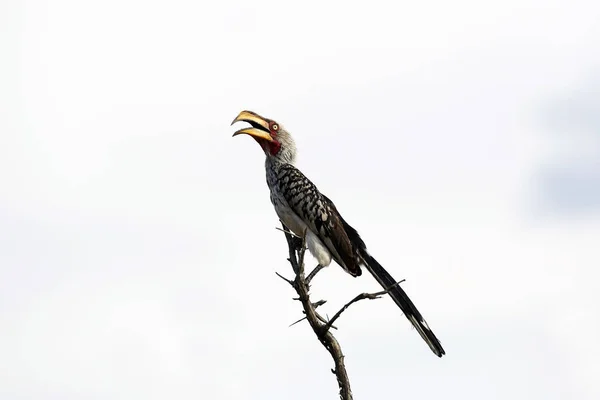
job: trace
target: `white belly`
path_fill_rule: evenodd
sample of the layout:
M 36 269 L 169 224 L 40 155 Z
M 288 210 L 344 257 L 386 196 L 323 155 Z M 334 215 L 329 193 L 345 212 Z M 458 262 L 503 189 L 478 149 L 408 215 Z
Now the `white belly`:
M 317 235 L 312 232 L 298 215 L 290 209 L 288 205 L 277 202 L 275 205 L 275 209 L 277 214 L 283 223 L 295 234 L 300 237 L 306 234 L 306 244 L 310 253 L 313 255 L 320 265 L 327 266 L 331 263 L 332 256 L 328 249 L 321 241 Z

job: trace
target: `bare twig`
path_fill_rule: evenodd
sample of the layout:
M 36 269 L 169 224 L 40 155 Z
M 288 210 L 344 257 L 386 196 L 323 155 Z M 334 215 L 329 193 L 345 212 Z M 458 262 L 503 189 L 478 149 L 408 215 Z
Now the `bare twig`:
M 328 324 L 328 320 L 320 315 L 319 313 L 316 313 L 318 320 L 324 324 Z M 304 317 L 300 319 L 289 325 L 289 327 L 293 326 L 302 321 L 306 319 L 306 317 Z M 338 329 L 335 325 L 331 325 L 329 329 L 333 329 L 337 330 Z
M 386 294 L 392 289 L 401 283 L 405 281 L 404 279 L 397 282 L 389 287 L 385 290 L 374 293 L 362 293 L 358 295 L 353 299 L 342 307 L 326 324 L 323 329 L 327 330 L 333 327 L 333 323 L 341 316 L 341 314 L 353 304 L 361 300 L 368 299 L 372 300 L 377 299 Z
M 294 237 L 285 230 L 286 229 L 284 225 L 282 224 L 284 228 L 284 233 L 288 243 L 289 251 L 289 256 L 288 260 L 290 263 L 295 274 L 297 275 L 299 274 L 299 270 L 298 261 L 296 257 L 296 250 L 297 246 L 294 242 Z
M 298 236 L 294 233 L 289 230 L 284 226 L 284 228 L 275 227 L 275 229 L 284 233 L 286 233 L 292 235 L 294 237 L 299 238 L 297 239 L 302 239 L 302 238 Z
M 328 301 L 325 300 L 320 300 L 318 301 L 313 303 L 313 305 L 315 308 L 315 309 L 324 304 Z
M 364 299 L 379 299 L 382 295 L 386 294 L 389 290 L 385 290 L 380 292 L 372 293 L 362 293 L 357 296 L 341 308 L 323 327 L 324 331 L 330 329 L 333 323 L 340 317 L 342 313 L 354 303 Z
M 286 278 L 277 272 L 275 272 L 277 276 L 281 278 L 281 279 L 285 281 L 289 284 L 293 286 L 294 284 L 294 282 Z
M 300 319 L 289 325 L 289 327 L 291 327 L 306 319 L 306 317 L 304 317 Z
M 326 300 L 320 300 L 312 304 L 315 309 L 322 305 L 326 303 Z M 300 319 L 289 325 L 289 327 L 291 327 L 306 319 L 306 317 L 304 317 Z M 317 314 L 317 315 L 320 319 L 322 322 L 327 323 L 327 321 L 321 317 Z M 332 327 L 335 329 L 338 329 L 334 327 Z M 298 300 L 300 299 L 295 299 Z

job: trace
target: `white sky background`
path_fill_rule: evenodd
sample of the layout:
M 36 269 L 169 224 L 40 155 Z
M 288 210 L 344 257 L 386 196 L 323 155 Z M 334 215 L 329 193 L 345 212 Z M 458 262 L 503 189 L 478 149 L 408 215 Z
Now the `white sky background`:
M 359 231 L 374 256 L 400 280 L 443 343 L 448 356 L 437 360 L 389 299 L 358 303 L 341 318 L 337 335 L 343 347 L 356 398 L 591 399 L 600 398 L 598 375 L 600 228 L 600 188 L 600 121 L 591 117 L 600 103 L 600 7 L 596 1 L 408 2 L 370 2 L 286 3 L 280 2 L 118 1 L 3 1 L 0 5 L 0 388 L 1 399 L 163 399 L 167 398 L 254 399 L 334 399 L 337 391 L 331 360 L 305 324 L 287 327 L 302 315 L 291 288 L 275 276 L 275 270 L 290 276 L 286 245 L 268 197 L 261 149 L 249 138 L 231 138 L 230 121 L 244 108 L 277 120 L 294 134 L 300 152 L 299 165 Z M 329 316 L 358 292 L 379 290 L 372 277 L 352 278 L 334 265 L 319 275 L 313 289 L 314 299 L 326 298 Z M 567 208 L 552 196 L 572 199 Z M 555 180 L 552 171 L 573 171 Z

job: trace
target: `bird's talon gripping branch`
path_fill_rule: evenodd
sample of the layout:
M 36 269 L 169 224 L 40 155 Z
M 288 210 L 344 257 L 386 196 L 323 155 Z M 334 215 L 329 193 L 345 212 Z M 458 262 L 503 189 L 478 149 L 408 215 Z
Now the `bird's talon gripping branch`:
M 300 251 L 303 247 L 304 245 L 304 241 L 302 238 L 294 237 L 294 245 L 296 249 L 296 251 Z
M 309 284 L 319 271 L 320 271 L 324 268 L 326 268 L 322 265 L 318 264 L 308 275 L 306 278 L 307 285 L 308 284 Z

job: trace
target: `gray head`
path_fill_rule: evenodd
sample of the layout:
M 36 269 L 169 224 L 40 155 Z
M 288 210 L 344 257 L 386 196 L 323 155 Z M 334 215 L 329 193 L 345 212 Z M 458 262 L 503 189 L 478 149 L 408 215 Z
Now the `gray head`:
M 259 144 L 264 151 L 267 157 L 271 157 L 280 161 L 291 164 L 295 163 L 296 149 L 294 141 L 290 134 L 278 123 L 270 119 L 262 117 L 254 112 L 248 111 L 242 111 L 234 120 L 232 124 L 239 121 L 247 122 L 253 127 L 241 129 L 235 132 L 233 136 L 240 134 L 247 134 L 253 137 Z

